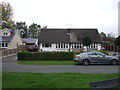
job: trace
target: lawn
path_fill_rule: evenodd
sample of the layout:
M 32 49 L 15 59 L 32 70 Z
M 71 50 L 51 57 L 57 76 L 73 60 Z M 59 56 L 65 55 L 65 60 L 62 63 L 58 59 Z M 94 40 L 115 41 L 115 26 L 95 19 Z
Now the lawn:
M 33 65 L 72 65 L 79 64 L 79 63 L 72 61 L 17 61 L 18 64 Z
M 2 72 L 0 70 L 0 90 L 2 87 Z
M 3 82 L 3 88 L 89 88 L 89 83 L 91 82 L 103 80 L 114 78 L 119 76 L 118 75 L 117 73 L 115 74 L 89 74 L 73 73 L 29 73 L 23 72 L 25 73 L 21 72 L 3 72 L 3 78 L 2 76 Z

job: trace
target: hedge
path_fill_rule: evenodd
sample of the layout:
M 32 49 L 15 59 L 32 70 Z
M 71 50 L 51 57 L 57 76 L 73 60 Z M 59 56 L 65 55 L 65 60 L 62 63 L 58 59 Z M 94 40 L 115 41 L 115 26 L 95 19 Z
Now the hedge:
M 103 53 L 107 55 L 109 55 L 109 53 L 105 51 L 99 50 L 96 51 Z
M 73 52 L 19 52 L 18 55 L 18 60 L 24 60 L 37 61 L 62 61 L 69 60 L 73 60 L 74 54 Z

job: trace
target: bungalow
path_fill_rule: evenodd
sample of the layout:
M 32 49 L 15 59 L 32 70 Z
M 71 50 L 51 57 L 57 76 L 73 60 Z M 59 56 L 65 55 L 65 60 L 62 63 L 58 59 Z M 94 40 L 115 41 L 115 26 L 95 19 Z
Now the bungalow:
M 42 30 L 42 32 L 40 34 L 38 39 L 39 51 L 72 51 L 79 50 L 84 47 L 83 45 L 83 41 L 82 43 L 84 37 L 89 36 L 92 40 L 92 44 L 87 48 L 90 49 L 101 49 L 101 41 L 100 36 L 97 30 L 98 29 L 44 29 L 46 30 Z
M 22 41 L 21 37 L 18 30 L 13 30 L 5 28 L 1 30 L 0 31 L 0 38 L 1 36 L 0 43 L 0 48 L 3 49 L 11 49 L 19 47 L 18 46 L 23 44 Z

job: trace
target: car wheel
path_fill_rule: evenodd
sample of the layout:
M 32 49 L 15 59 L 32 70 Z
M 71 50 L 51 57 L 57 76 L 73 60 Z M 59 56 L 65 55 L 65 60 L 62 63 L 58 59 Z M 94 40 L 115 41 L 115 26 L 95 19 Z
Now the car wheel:
M 83 65 L 87 66 L 88 64 L 89 66 L 89 61 L 88 60 L 84 60 L 83 63 Z
M 117 60 L 112 60 L 111 63 L 113 65 L 117 65 L 118 64 Z

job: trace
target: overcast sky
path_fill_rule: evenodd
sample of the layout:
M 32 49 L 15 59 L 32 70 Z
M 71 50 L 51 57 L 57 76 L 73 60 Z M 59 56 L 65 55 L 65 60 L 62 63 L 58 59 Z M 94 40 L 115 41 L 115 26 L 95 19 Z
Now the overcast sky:
M 116 36 L 118 33 L 118 3 L 120 0 L 0 0 L 0 2 L 9 2 L 13 9 L 13 20 L 16 21 L 25 21 L 27 25 L 29 25 L 33 23 L 33 22 L 41 25 L 42 26 L 48 26 L 48 28 L 97 28 L 99 32 L 112 33 L 114 33 Z

